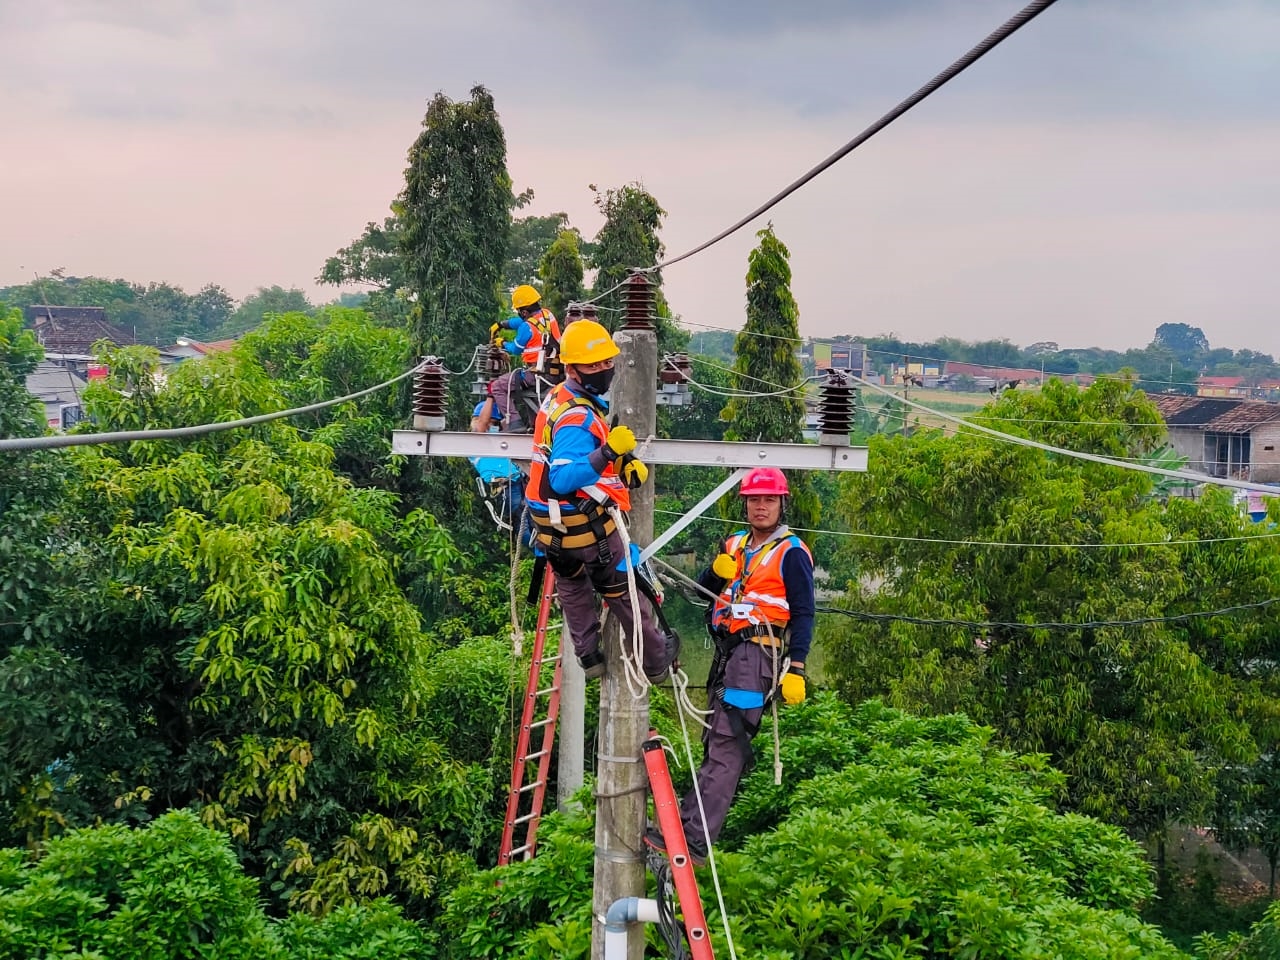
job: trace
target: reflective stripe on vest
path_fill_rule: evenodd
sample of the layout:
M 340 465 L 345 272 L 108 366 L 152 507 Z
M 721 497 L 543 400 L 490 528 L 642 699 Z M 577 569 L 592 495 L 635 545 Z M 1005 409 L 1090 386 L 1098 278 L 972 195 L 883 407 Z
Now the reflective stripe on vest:
M 624 511 L 630 510 L 630 491 L 617 476 L 612 463 L 607 464 L 599 479 L 570 497 L 555 497 L 550 485 L 550 472 L 555 432 L 561 427 L 577 425 L 585 426 L 603 447 L 608 437 L 608 427 L 599 408 L 591 398 L 576 394 L 564 383 L 549 392 L 540 409 L 534 425 L 534 444 L 526 497 L 535 523 L 549 512 L 548 502 L 554 499 L 560 504 L 561 524 L 567 524 L 570 516 L 579 509 L 574 500 L 582 496 L 606 505 L 610 500 Z
M 525 320 L 531 329 L 530 339 L 523 349 L 522 354 L 523 362 L 530 365 L 539 365 L 542 359 L 544 348 L 548 341 L 559 342 L 561 334 L 558 322 L 553 314 L 544 308 Z
M 742 531 L 731 536 L 724 544 L 724 552 L 733 556 L 737 567 L 736 577 L 727 583 L 713 606 L 712 626 L 732 633 L 770 623 L 779 635 L 785 629 L 791 617 L 782 570 L 784 558 L 789 550 L 797 547 L 809 552 L 807 546 L 791 533 L 767 541 L 754 551 L 749 548 L 749 533 Z

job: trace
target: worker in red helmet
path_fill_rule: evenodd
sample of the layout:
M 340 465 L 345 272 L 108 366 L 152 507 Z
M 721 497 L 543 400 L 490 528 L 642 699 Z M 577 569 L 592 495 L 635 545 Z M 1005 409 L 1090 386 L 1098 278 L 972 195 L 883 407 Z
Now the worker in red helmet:
M 775 467 L 758 467 L 748 472 L 740 486 L 748 527 L 728 537 L 709 569 L 699 578 L 703 587 L 717 596 L 710 611 L 710 628 L 717 647 L 708 679 L 708 701 L 712 710 L 710 729 L 704 734 L 705 757 L 697 775 L 703 808 L 694 789 L 682 799 L 681 817 L 690 854 L 696 863 L 704 862 L 708 848 L 718 837 L 739 784 L 754 762 L 752 741 L 759 728 L 764 709 L 778 691 L 787 704 L 798 704 L 806 698 L 805 661 L 811 644 L 815 611 L 814 563 L 809 548 L 783 523 L 789 488 L 784 474 Z M 661 833 L 652 828 L 646 832 L 645 842 L 654 849 L 666 851 Z

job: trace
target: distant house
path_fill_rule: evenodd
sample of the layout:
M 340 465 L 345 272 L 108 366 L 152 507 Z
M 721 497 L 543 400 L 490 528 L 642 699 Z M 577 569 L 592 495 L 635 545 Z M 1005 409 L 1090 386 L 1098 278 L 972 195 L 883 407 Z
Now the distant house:
M 1249 389 L 1245 382 L 1243 377 L 1221 376 L 1200 376 L 1196 384 L 1196 395 L 1202 397 L 1214 397 L 1247 398 L 1249 394 Z
M 92 353 L 93 344 L 105 339 L 118 346 L 133 345 L 136 341 L 130 332 L 107 321 L 105 309 L 101 307 L 86 307 L 33 305 L 26 308 L 26 320 L 47 353 L 87 356 Z
M 161 356 L 162 362 L 168 362 L 177 363 L 187 359 L 197 359 L 213 353 L 225 352 L 231 350 L 236 343 L 236 339 L 227 339 L 211 342 L 203 342 L 187 337 L 181 337 L 172 345 L 161 349 Z
M 26 377 L 26 389 L 44 405 L 45 421 L 50 429 L 57 431 L 68 429 L 82 419 L 83 412 L 80 396 L 88 381 L 68 366 L 43 361 Z
M 1240 399 L 1159 394 L 1150 397 L 1167 423 L 1170 443 L 1179 454 L 1187 458 L 1190 469 L 1215 477 L 1265 482 L 1280 482 L 1280 404 Z

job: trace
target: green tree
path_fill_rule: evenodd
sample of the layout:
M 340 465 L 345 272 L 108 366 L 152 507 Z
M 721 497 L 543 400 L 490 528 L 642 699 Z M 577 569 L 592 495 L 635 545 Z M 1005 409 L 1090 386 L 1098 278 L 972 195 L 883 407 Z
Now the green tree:
M 243 872 L 225 836 L 203 827 L 195 816 L 186 811 L 165 814 L 141 830 L 114 826 L 80 830 L 49 842 L 40 859 L 33 861 L 25 850 L 0 848 L 0 955 L 7 957 L 128 957 L 144 960 L 197 957 L 215 960 L 338 960 L 377 956 L 386 960 L 423 960 L 431 938 L 387 903 L 343 909 L 321 919 L 298 915 L 281 922 L 268 919 L 259 901 L 258 885 Z
M 210 283 L 200 289 L 191 299 L 189 318 L 193 326 L 193 332 L 198 338 L 221 326 L 229 320 L 235 308 L 235 301 L 221 285 Z
M 747 276 L 747 319 L 735 342 L 734 385 L 738 391 L 752 395 L 730 399 L 720 416 L 730 425 L 724 433 L 727 440 L 802 443 L 805 415 L 803 396 L 804 376 L 795 352 L 800 342 L 798 327 L 799 310 L 790 289 L 791 275 L 788 249 L 776 236 L 771 225 L 758 232 L 759 245 L 750 253 Z M 788 478 L 792 494 L 786 522 L 794 526 L 814 528 L 821 510 L 809 478 L 798 472 Z
M 1115 828 L 1085 817 L 1053 811 L 1061 777 L 1036 755 L 1018 755 L 992 747 L 989 731 L 962 716 L 916 718 L 871 702 L 853 709 L 824 693 L 782 713 L 783 783 L 775 786 L 772 765 L 761 763 L 745 781 L 716 854 L 724 902 L 739 956 L 826 958 L 953 958 L 1049 956 L 1085 960 L 1187 959 L 1153 927 L 1137 919 L 1136 907 L 1154 891 L 1140 848 Z M 588 817 L 544 819 L 537 859 L 474 875 L 452 895 L 440 925 L 454 934 L 443 946 L 442 958 L 586 957 L 589 948 L 593 831 Z M 708 902 L 708 927 L 716 954 L 728 951 L 718 910 Z
M 829 672 L 850 699 L 884 694 L 896 705 L 920 711 L 962 711 L 991 726 L 1012 749 L 1046 753 L 1067 775 L 1070 806 L 1143 834 L 1158 834 L 1172 817 L 1203 823 L 1213 806 L 1221 769 L 1256 757 L 1260 738 L 1270 738 L 1275 695 L 1246 665 L 1268 656 L 1277 616 L 1266 608 L 1231 616 L 1148 623 L 1143 620 L 1247 603 L 1279 572 L 1280 551 L 1265 537 L 1183 547 L 1163 542 L 1240 536 L 1246 525 L 1225 496 L 1158 503 L 1147 475 L 1071 460 L 973 435 L 920 432 L 912 437 L 873 437 L 868 475 L 845 483 L 839 510 L 852 529 L 893 533 L 894 540 L 851 538 L 847 548 L 860 577 L 840 606 L 888 619 L 821 625 Z M 1059 446 L 1120 457 L 1141 457 L 1163 438 L 1155 407 L 1129 383 L 1101 379 L 1086 391 L 1051 380 L 1042 391 L 1008 394 L 987 408 L 1004 429 Z M 1081 623 L 1079 627 L 1020 628 L 1018 624 Z M 1095 621 L 1136 621 L 1095 627 Z
M 580 238 L 575 230 L 561 230 L 542 256 L 538 266 L 538 273 L 541 280 L 543 303 L 558 317 L 563 318 L 569 302 L 585 300 L 585 292 L 583 284 L 584 266 L 580 248 Z
M 408 331 L 375 325 L 363 310 L 327 306 L 312 314 L 295 312 L 272 316 L 262 326 L 246 335 L 237 345 L 238 354 L 258 365 L 276 384 L 290 407 L 302 406 L 353 393 L 391 379 L 410 367 Z M 334 469 L 361 486 L 376 485 L 398 490 L 401 461 L 391 457 L 391 432 L 404 420 L 400 392 L 389 388 L 340 406 L 312 412 L 292 421 L 305 435 L 329 445 L 335 453 Z
M 664 255 L 664 246 L 657 235 L 667 211 L 639 184 L 634 183 L 601 192 L 592 184 L 596 205 L 605 221 L 594 241 L 595 249 L 589 261 L 596 271 L 591 298 L 598 303 L 604 317 L 618 317 L 624 305 L 624 291 L 618 288 L 633 270 L 654 267 Z M 654 291 L 654 313 L 660 355 L 682 350 L 688 342 L 688 334 L 676 326 L 671 310 L 663 293 L 661 271 L 648 273 Z
M 411 307 L 405 258 L 402 246 L 403 223 L 398 212 L 403 207 L 398 200 L 393 206 L 393 214 L 380 223 L 370 221 L 361 236 L 326 260 L 317 281 L 322 284 L 338 286 L 354 284 L 370 288 L 368 310 L 380 323 L 407 327 Z
M 1189 364 L 1209 349 L 1209 343 L 1202 329 L 1183 323 L 1163 323 L 1156 328 L 1151 346 L 1167 348 L 1180 363 Z
M 544 216 L 513 216 L 503 276 L 503 284 L 507 291 L 523 283 L 537 283 L 540 275 L 539 265 L 549 249 L 563 231 L 571 230 L 567 213 L 557 212 Z M 527 189 L 514 198 L 512 210 L 520 210 L 532 202 L 534 194 L 532 189 Z
M 404 228 L 400 238 L 409 288 L 417 299 L 413 317 L 412 343 L 416 354 L 442 356 L 460 368 L 470 362 L 475 344 L 486 341 L 489 326 L 498 318 L 498 292 L 510 235 L 511 181 L 506 169 L 506 141 L 491 93 L 482 86 L 475 86 L 468 101 L 454 102 L 440 92 L 430 101 L 422 123 L 422 131 L 409 151 L 401 213 Z
M 245 298 L 231 316 L 220 326 L 208 332 L 211 339 L 235 337 L 259 327 L 269 316 L 295 312 L 308 312 L 314 309 L 302 290 L 295 288 L 285 289 L 276 284 L 268 288 L 260 286 L 256 293 Z
M 43 643 L 11 648 L 0 662 L 1 829 L 21 840 L 94 820 L 146 820 L 173 806 L 197 805 L 203 820 L 230 833 L 250 870 L 267 880 L 274 895 L 319 912 L 356 900 L 393 892 L 422 912 L 490 837 L 500 756 L 464 764 L 453 758 L 436 719 L 426 712 L 438 683 L 432 661 L 444 638 L 422 634 L 418 612 L 400 589 L 400 565 L 411 566 L 424 591 L 446 594 L 445 578 L 467 561 L 445 532 L 420 511 L 401 518 L 393 495 L 355 487 L 332 471 L 333 450 L 283 421 L 188 440 L 74 448 L 80 480 L 63 511 L 83 518 L 82 550 L 93 550 L 100 583 L 77 599 L 86 624 Z M 181 364 L 161 388 L 151 375 L 155 352 L 132 347 L 107 354 L 112 378 L 85 391 L 97 429 L 175 426 L 263 413 L 287 402 L 260 368 L 233 353 Z M 343 349 L 340 336 L 313 362 L 323 372 L 326 352 Z M 484 620 L 477 597 L 472 623 Z

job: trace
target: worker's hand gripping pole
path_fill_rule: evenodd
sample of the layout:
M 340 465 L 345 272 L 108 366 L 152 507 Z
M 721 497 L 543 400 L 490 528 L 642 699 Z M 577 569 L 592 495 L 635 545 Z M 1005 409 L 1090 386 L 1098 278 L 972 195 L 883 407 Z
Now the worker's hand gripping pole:
M 641 746 L 655 806 L 655 816 L 663 836 L 683 917 L 686 934 L 694 960 L 714 960 L 701 899 L 689 854 L 679 809 L 662 745 L 656 730 L 651 729 L 649 737 Z

